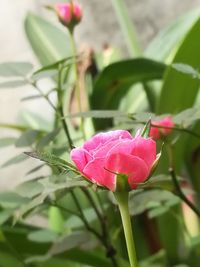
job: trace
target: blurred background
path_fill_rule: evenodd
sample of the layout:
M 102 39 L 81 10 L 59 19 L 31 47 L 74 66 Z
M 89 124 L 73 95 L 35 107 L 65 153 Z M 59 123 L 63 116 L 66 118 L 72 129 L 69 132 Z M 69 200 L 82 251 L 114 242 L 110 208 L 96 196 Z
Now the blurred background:
M 27 12 L 34 12 L 43 16 L 54 22 L 59 27 L 55 16 L 50 12 L 44 8 L 44 4 L 52 4 L 58 1 L 48 0 L 0 0 L 0 24 L 1 40 L 0 59 L 1 63 L 8 61 L 28 61 L 34 64 L 37 68 L 39 64 L 33 53 L 25 36 L 23 23 Z M 79 0 L 84 7 L 84 16 L 83 21 L 78 28 L 76 32 L 76 39 L 79 47 L 85 44 L 99 50 L 107 44 L 119 47 L 126 53 L 124 42 L 111 2 L 112 1 L 86 0 Z M 194 8 L 200 5 L 200 0 L 151 0 L 147 1 L 143 0 L 125 0 L 129 10 L 131 17 L 135 24 L 138 37 L 143 48 L 145 48 L 149 41 L 158 33 L 160 29 L 167 25 L 177 17 Z M 15 123 L 19 118 L 19 112 L 25 115 L 27 110 L 37 111 L 46 118 L 51 118 L 51 112 L 48 106 L 43 100 L 25 102 L 20 100 L 32 89 L 26 86 L 21 88 L 13 89 L 1 89 L 0 94 L 0 123 Z M 34 164 L 33 160 L 26 160 L 23 164 L 15 166 L 0 170 L 0 190 L 10 189 L 23 180 L 25 172 L 30 168 L 30 164 Z M 0 159 L 0 166 L 1 164 L 21 151 L 11 147 L 1 150 Z M 15 136 L 15 132 L 10 130 L 0 129 L 0 137 Z

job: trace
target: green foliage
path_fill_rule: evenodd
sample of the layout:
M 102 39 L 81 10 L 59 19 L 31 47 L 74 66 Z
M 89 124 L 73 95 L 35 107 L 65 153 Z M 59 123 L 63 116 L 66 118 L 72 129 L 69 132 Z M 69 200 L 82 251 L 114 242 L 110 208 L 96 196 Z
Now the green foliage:
M 0 88 L 12 88 L 30 85 L 37 93 L 31 91 L 21 101 L 30 101 L 42 98 L 51 105 L 54 117 L 49 120 L 36 113 L 25 111 L 20 115 L 21 123 L 17 124 L 0 123 L 0 128 L 6 128 L 17 133 L 13 138 L 12 134 L 0 139 L 0 148 L 4 149 L 11 145 L 28 151 L 8 159 L 1 167 L 9 167 L 15 164 L 22 163 L 29 157 L 41 162 L 26 172 L 27 179 L 10 192 L 0 192 L 0 267 L 21 266 L 50 267 L 56 266 L 87 267 L 110 267 L 114 266 L 125 267 L 129 266 L 120 218 L 113 195 L 102 188 L 90 183 L 69 160 L 69 132 L 74 146 L 82 145 L 84 141 L 83 128 L 88 138 L 98 130 L 113 129 L 127 129 L 134 133 L 143 127 L 142 136 L 148 138 L 151 123 L 167 116 L 171 116 L 175 125 L 170 135 L 157 142 L 161 157 L 158 162 L 158 167 L 148 180 L 141 184 L 130 193 L 129 210 L 134 222 L 140 267 L 172 267 L 185 266 L 196 267 L 199 263 L 199 221 L 191 216 L 191 223 L 189 227 L 183 216 L 185 209 L 168 172 L 168 167 L 175 167 L 177 182 L 186 198 L 194 195 L 194 205 L 197 204 L 195 197 L 199 198 L 199 150 L 200 142 L 199 125 L 200 115 L 198 90 L 200 85 L 199 72 L 200 67 L 199 42 L 200 30 L 199 10 L 192 11 L 180 18 L 158 34 L 146 50 L 143 57 L 135 57 L 142 53 L 139 48 L 136 34 L 125 5 L 121 0 L 112 1 L 130 53 L 135 58 L 125 59 L 115 50 L 108 57 L 103 51 L 91 56 L 91 65 L 84 70 L 86 60 L 84 55 L 77 55 L 70 44 L 70 35 L 42 18 L 33 14 L 28 14 L 25 21 L 25 30 L 32 48 L 42 65 L 39 69 L 33 72 L 33 65 L 28 62 L 9 62 L 0 64 Z M 77 63 L 81 72 L 81 88 L 87 97 L 81 95 L 81 104 L 89 102 L 89 108 L 79 109 L 72 105 L 77 102 L 74 81 L 80 73 L 73 73 Z M 27 219 L 32 219 L 32 215 L 44 221 L 45 227 L 28 226 Z M 54 84 L 44 90 L 40 80 L 46 78 L 51 79 Z M 188 230 L 193 224 L 198 226 L 194 236 L 190 236 Z M 51 102 L 51 94 L 55 95 L 57 103 Z M 191 191 L 191 179 L 194 186 Z M 160 82 L 151 83 L 156 80 Z
M 42 18 L 31 13 L 27 15 L 25 22 L 25 29 L 33 49 L 43 65 L 47 65 L 52 64 L 61 59 L 65 58 L 71 54 L 70 51 L 67 40 L 68 37 L 67 34 L 60 30 L 56 27 Z

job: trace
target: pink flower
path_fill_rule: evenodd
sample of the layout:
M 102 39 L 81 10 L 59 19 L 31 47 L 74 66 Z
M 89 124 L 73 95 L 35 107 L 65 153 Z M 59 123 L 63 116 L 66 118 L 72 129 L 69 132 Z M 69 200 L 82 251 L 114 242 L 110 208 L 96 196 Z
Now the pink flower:
M 82 11 L 81 7 L 78 3 L 74 3 L 73 6 L 73 14 L 77 21 L 80 21 L 82 17 Z
M 76 148 L 71 151 L 71 157 L 78 169 L 86 178 L 92 182 L 109 189 L 115 192 L 117 184 L 117 174 L 121 174 L 125 175 L 130 188 L 135 189 L 139 183 L 144 182 L 149 176 L 152 166 L 156 159 L 156 143 L 150 138 L 144 138 L 139 136 L 134 139 L 129 132 L 124 130 L 117 130 L 104 133 L 99 133 L 86 142 L 84 144 L 82 148 Z
M 164 127 L 166 126 L 167 128 L 151 127 L 149 135 L 151 135 L 149 136 L 155 139 L 159 139 L 163 136 L 166 136 L 170 134 L 172 130 L 172 127 L 174 127 L 174 124 L 171 117 L 169 116 L 157 122 L 155 121 L 152 122 L 152 125 L 158 126 L 162 126 Z
M 64 23 L 69 24 L 71 21 L 72 17 L 71 4 L 67 3 L 59 3 L 57 4 L 56 4 L 55 8 L 59 17 L 60 20 Z
M 55 5 L 55 9 L 59 18 L 60 21 L 64 26 L 71 27 L 73 28 L 75 25 L 79 23 L 82 17 L 82 10 L 80 5 L 76 2 L 72 1 L 71 3 L 59 3 Z

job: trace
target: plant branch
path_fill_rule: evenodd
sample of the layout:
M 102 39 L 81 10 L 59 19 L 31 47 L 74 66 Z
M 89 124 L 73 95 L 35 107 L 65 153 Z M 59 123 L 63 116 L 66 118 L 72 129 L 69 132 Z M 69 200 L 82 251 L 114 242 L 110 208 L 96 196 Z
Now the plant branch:
M 73 144 L 69 131 L 68 126 L 64 117 L 63 107 L 63 103 L 62 100 L 63 102 L 62 95 L 63 95 L 62 88 L 62 66 L 60 65 L 59 64 L 58 81 L 58 87 L 57 91 L 58 101 L 58 110 L 60 114 L 61 120 L 63 127 L 64 130 L 67 138 L 68 140 L 69 145 L 71 149 L 74 148 Z
M 31 84 L 39 93 L 43 98 L 44 96 L 44 98 L 49 104 L 53 109 L 53 110 L 57 112 L 56 108 L 52 102 L 50 100 L 48 96 L 43 93 L 41 89 L 37 86 L 36 82 L 31 82 Z
M 85 194 L 95 211 L 100 222 L 102 231 L 102 240 L 105 247 L 107 251 L 107 257 L 110 257 L 115 267 L 117 264 L 114 255 L 115 257 L 116 252 L 109 239 L 109 235 L 107 229 L 105 217 L 101 213 L 97 207 L 95 202 L 90 192 L 86 188 L 82 188 L 83 193 Z
M 173 168 L 171 166 L 169 169 L 169 172 L 172 178 L 172 180 L 174 184 L 176 191 L 177 195 L 194 211 L 199 218 L 200 218 L 200 210 L 188 199 L 182 191 L 182 190 L 177 179 L 176 174 Z
M 80 214 L 80 217 L 84 224 L 87 230 L 91 232 L 100 240 L 101 240 L 101 235 L 94 229 L 90 226 L 83 212 L 79 202 L 74 192 L 73 191 L 72 189 L 70 192 L 73 199 L 75 203 Z

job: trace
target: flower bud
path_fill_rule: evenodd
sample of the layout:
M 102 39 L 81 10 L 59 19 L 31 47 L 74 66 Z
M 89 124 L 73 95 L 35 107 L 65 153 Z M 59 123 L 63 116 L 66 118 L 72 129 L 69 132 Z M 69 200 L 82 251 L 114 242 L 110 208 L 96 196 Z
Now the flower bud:
M 152 121 L 152 126 L 151 126 L 149 135 L 154 139 L 160 139 L 161 137 L 169 135 L 171 133 L 172 129 L 174 126 L 174 124 L 171 117 L 169 116 L 159 121 Z
M 55 5 L 55 10 L 57 14 L 59 19 L 62 24 L 70 29 L 73 29 L 75 25 L 76 25 L 81 21 L 82 15 L 82 10 L 80 5 L 76 2 L 73 1 L 69 3 L 59 3 Z

